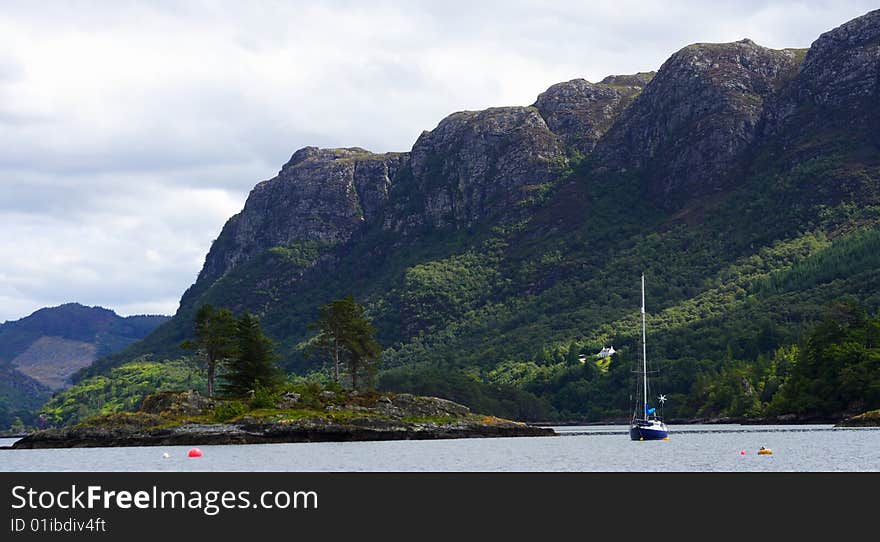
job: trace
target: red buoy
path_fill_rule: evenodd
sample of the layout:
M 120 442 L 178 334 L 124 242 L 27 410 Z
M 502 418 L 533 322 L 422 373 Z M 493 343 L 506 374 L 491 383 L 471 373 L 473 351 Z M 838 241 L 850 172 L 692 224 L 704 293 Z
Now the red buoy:
M 202 456 L 203 455 L 202 451 L 198 448 L 191 448 L 188 453 L 188 457 L 193 458 L 197 458 Z

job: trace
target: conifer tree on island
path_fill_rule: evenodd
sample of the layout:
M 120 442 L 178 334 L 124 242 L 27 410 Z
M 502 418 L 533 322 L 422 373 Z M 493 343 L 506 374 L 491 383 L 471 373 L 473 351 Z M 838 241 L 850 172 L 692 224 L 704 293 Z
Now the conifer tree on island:
M 277 357 L 272 340 L 263 332 L 258 317 L 246 312 L 237 322 L 237 332 L 235 337 L 237 344 L 237 354 L 228 362 L 228 372 L 225 376 L 224 393 L 236 397 L 242 397 L 261 387 L 269 389 L 273 389 L 283 385 L 284 375 L 276 363 Z
M 210 398 L 214 396 L 214 383 L 218 365 L 232 357 L 236 354 L 236 336 L 237 322 L 231 311 L 227 308 L 215 309 L 210 303 L 202 306 L 198 309 L 194 322 L 195 340 L 188 340 L 181 344 L 182 349 L 196 350 L 205 363 L 207 376 L 207 393 Z
M 370 379 L 375 374 L 382 351 L 381 347 L 375 339 L 375 329 L 365 316 L 365 308 L 356 302 L 352 296 L 335 300 L 320 308 L 319 319 L 309 326 L 320 331 L 313 346 L 328 357 L 332 363 L 334 381 L 339 383 L 342 364 L 347 365 L 353 388 L 357 389 L 359 375 L 366 374 Z

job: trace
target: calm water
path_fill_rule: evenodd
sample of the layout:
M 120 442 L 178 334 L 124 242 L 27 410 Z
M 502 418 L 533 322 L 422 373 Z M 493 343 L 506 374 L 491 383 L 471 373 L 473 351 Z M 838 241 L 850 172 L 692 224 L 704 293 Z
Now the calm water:
M 35 450 L 0 450 L 0 471 L 361 471 L 467 471 L 472 472 L 495 471 L 653 471 L 676 472 L 705 471 L 880 471 L 880 428 L 858 429 L 835 429 L 828 425 L 792 426 L 693 426 L 670 427 L 670 441 L 631 442 L 624 426 L 555 427 L 560 437 L 463 439 L 430 441 L 406 441 L 203 446 L 204 457 L 197 459 L 187 458 L 188 446 Z M 772 448 L 774 455 L 758 456 L 755 452 L 762 446 Z M 0 439 L 0 446 L 10 445 L 15 439 Z

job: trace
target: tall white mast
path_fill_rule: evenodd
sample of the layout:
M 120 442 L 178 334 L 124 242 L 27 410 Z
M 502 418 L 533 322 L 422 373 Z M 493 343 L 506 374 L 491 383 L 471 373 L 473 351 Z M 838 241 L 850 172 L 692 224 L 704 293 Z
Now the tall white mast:
M 646 350 L 646 320 L 645 297 L 645 278 L 643 273 L 641 277 L 642 285 L 642 302 L 641 306 L 642 326 L 642 339 L 643 361 L 643 418 L 647 420 L 647 373 Z

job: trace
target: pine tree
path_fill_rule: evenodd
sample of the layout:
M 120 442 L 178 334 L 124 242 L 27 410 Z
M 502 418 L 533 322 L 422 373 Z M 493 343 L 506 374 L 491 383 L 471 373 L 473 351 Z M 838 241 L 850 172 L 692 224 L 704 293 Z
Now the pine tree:
M 282 384 L 284 379 L 283 374 L 276 362 L 277 358 L 272 340 L 263 332 L 258 317 L 246 312 L 237 322 L 237 355 L 228 363 L 228 372 L 225 376 L 224 393 L 232 396 L 243 397 L 260 386 L 270 389 L 276 388 Z
M 344 298 L 335 300 L 321 307 L 319 319 L 309 326 L 319 331 L 313 348 L 328 356 L 332 364 L 334 381 L 340 383 L 340 372 L 343 364 L 347 366 L 353 388 L 357 389 L 359 376 L 363 373 L 372 380 L 381 355 L 381 347 L 375 339 L 375 329 L 366 318 L 364 307 L 357 303 L 351 295 Z
M 206 365 L 207 379 L 207 396 L 214 396 L 214 384 L 217 367 L 236 353 L 236 321 L 230 309 L 216 309 L 207 303 L 198 309 L 194 322 L 195 340 L 186 341 L 180 346 L 185 349 L 197 350 Z
M 355 317 L 351 322 L 350 337 L 347 347 L 348 351 L 347 365 L 354 389 L 358 389 L 358 379 L 360 374 L 364 374 L 372 386 L 382 349 L 375 339 L 375 329 L 365 317 L 363 307 L 356 304 Z
M 580 364 L 580 353 L 581 353 L 579 345 L 575 342 L 571 342 L 568 347 L 565 361 L 568 366 L 576 366 Z

